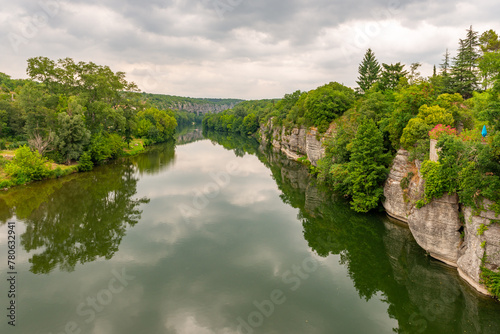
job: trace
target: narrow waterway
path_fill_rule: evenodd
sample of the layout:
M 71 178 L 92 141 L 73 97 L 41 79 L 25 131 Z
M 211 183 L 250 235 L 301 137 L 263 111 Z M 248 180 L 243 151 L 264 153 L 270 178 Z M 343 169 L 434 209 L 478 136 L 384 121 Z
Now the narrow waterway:
M 500 333 L 500 303 L 477 293 L 458 277 L 456 270 L 430 258 L 415 242 L 407 228 L 382 214 L 358 214 L 351 211 L 343 199 L 317 187 L 305 168 L 278 153 L 259 148 L 256 142 L 242 138 L 212 134 L 205 139 L 199 129 L 182 133 L 176 144 L 159 145 L 141 155 L 98 167 L 94 171 L 36 183 L 0 193 L 0 285 L 1 333 L 88 333 L 99 334 L 176 333 L 180 334 L 269 333 L 353 334 L 368 333 Z M 16 246 L 15 327 L 8 325 L 10 276 L 7 264 L 9 230 L 15 230 Z

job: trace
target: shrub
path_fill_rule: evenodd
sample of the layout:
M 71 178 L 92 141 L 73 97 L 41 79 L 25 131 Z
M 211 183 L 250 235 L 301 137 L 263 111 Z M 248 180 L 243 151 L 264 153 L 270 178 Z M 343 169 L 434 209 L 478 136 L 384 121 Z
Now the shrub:
M 90 153 L 87 151 L 81 155 L 79 160 L 78 171 L 89 171 L 93 169 L 93 162 L 92 162 Z
M 12 161 L 7 164 L 4 169 L 8 175 L 16 179 L 18 184 L 25 183 L 34 180 L 40 180 L 47 177 L 51 174 L 51 171 L 48 160 L 35 151 L 31 151 L 29 147 L 23 146 L 16 150 Z
M 101 163 L 111 158 L 116 158 L 122 155 L 123 149 L 126 145 L 120 136 L 116 134 L 99 133 L 92 138 L 89 151 L 91 155 L 91 160 L 96 163 Z

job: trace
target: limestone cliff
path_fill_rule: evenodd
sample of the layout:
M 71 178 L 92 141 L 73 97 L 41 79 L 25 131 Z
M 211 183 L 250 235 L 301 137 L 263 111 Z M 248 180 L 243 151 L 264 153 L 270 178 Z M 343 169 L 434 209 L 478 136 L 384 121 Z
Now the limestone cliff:
M 460 257 L 458 260 L 458 264 L 460 276 L 466 280 L 478 290 L 484 293 L 487 293 L 482 285 L 478 284 L 480 280 L 481 267 L 483 260 L 485 267 L 491 270 L 497 270 L 500 266 L 500 224 L 492 222 L 492 220 L 498 220 L 493 211 L 489 210 L 489 206 L 493 203 L 485 199 L 483 203 L 485 210 L 478 213 L 469 207 L 463 207 L 463 211 L 465 220 L 464 238 L 464 242 L 460 250 Z
M 235 103 L 230 103 L 221 105 L 214 103 L 202 103 L 182 102 L 178 102 L 172 104 L 171 108 L 192 113 L 203 114 L 211 112 L 214 113 L 218 113 L 226 110 L 231 109 L 237 104 Z
M 492 211 L 488 210 L 490 202 L 485 201 L 486 210 L 477 215 L 473 215 L 473 209 L 459 206 L 457 194 L 446 194 L 441 198 L 433 200 L 422 208 L 417 208 L 415 204 L 424 194 L 424 181 L 420 173 L 420 165 L 418 161 L 410 162 L 408 158 L 408 152 L 402 149 L 397 152 L 384 187 L 384 198 L 383 205 L 388 215 L 407 223 L 410 231 L 417 243 L 433 257 L 447 264 L 458 268 L 460 276 L 478 291 L 488 295 L 487 289 L 480 283 L 480 276 L 482 260 L 486 259 L 485 266 L 493 271 L 500 267 L 500 224 L 491 223 L 491 219 L 497 219 Z M 290 159 L 297 160 L 302 157 L 306 157 L 315 166 L 325 153 L 325 149 L 322 144 L 325 138 L 332 135 L 331 129 L 319 139 L 315 128 L 296 127 L 290 130 L 280 126 L 273 126 L 271 120 L 261 126 L 259 133 L 261 144 L 265 145 L 269 144 L 286 154 Z M 488 226 L 485 231 L 479 236 L 478 229 L 482 226 Z M 432 155 L 437 161 L 438 154 L 434 144 Z M 465 226 L 459 218 L 465 216 Z
M 271 119 L 265 124 L 261 125 L 259 132 L 262 144 L 269 144 L 285 153 L 290 159 L 297 160 L 302 157 L 306 157 L 310 161 L 312 165 L 317 166 L 317 161 L 323 157 L 325 153 L 325 149 L 322 144 L 329 132 L 318 140 L 318 134 L 315 128 L 296 127 L 291 129 L 279 126 L 274 126 Z
M 408 162 L 408 152 L 400 150 L 395 158 L 388 178 L 384 186 L 384 198 L 383 205 L 389 215 L 408 223 L 411 232 L 417 243 L 433 257 L 452 266 L 457 267 L 461 277 L 476 289 L 484 294 L 488 294 L 487 290 L 480 282 L 482 259 L 486 259 L 485 265 L 488 269 L 495 270 L 500 266 L 500 224 L 491 223 L 491 220 L 497 219 L 492 211 L 488 209 L 491 202 L 484 200 L 485 210 L 474 216 L 472 208 L 459 206 L 457 194 L 446 194 L 441 198 L 433 200 L 418 210 L 415 206 L 415 202 L 424 196 L 424 181 L 419 172 L 419 164 Z M 465 217 L 465 227 L 460 218 L 461 214 Z M 485 229 L 484 233 L 477 233 L 481 226 Z

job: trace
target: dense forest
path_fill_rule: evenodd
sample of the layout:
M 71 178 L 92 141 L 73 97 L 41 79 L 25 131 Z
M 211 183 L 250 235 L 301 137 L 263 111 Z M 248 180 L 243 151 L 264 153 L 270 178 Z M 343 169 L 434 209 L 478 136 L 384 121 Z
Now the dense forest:
M 103 66 L 92 63 L 76 62 L 70 58 L 55 61 L 44 57 L 36 57 L 28 60 L 27 72 L 29 79 L 15 80 L 5 73 L 0 73 L 0 150 L 4 150 L 0 158 L 1 173 L 0 178 L 0 187 L 3 188 L 49 177 L 58 177 L 78 170 L 83 171 L 92 169 L 94 165 L 124 155 L 133 154 L 142 150 L 144 146 L 172 140 L 177 126 L 201 122 L 202 116 L 187 112 L 160 108 L 138 90 L 135 84 L 126 80 L 124 72 L 114 72 L 107 66 Z
M 315 127 L 325 137 L 326 155 L 311 171 L 323 182 L 350 199 L 352 208 L 357 211 L 364 212 L 377 208 L 383 196 L 383 184 L 387 177 L 391 161 L 398 149 L 403 148 L 409 151 L 411 160 L 422 160 L 422 174 L 426 181 L 425 196 L 416 205 L 423 206 L 433 198 L 440 198 L 445 192 L 458 193 L 460 202 L 477 208 L 481 206 L 481 198 L 485 197 L 495 202 L 494 210 L 500 213 L 500 40 L 496 32 L 489 30 L 481 34 L 470 28 L 459 42 L 457 53 L 453 58 L 446 49 L 442 62 L 430 77 L 422 77 L 419 71 L 421 63 L 413 63 L 408 68 L 400 62 L 388 64 L 378 62 L 373 51 L 368 49 L 358 68 L 357 89 L 352 89 L 336 82 L 329 83 L 308 92 L 297 91 L 286 95 L 278 101 L 248 101 L 222 113 L 206 115 L 202 122 L 206 129 L 222 132 L 256 135 L 259 125 L 283 126 L 287 129 L 300 126 Z M 429 160 L 429 144 L 431 139 L 438 139 L 439 161 L 435 162 Z

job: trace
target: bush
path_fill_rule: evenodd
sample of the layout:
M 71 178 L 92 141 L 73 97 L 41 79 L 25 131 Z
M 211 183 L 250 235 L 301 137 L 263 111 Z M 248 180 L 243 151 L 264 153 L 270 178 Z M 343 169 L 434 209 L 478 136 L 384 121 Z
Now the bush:
M 93 169 L 93 162 L 92 162 L 90 153 L 87 151 L 81 155 L 79 160 L 78 171 L 84 172 L 85 171 L 89 171 Z
M 122 155 L 123 149 L 126 145 L 118 134 L 99 133 L 92 138 L 89 151 L 92 161 L 99 164 L 111 158 L 116 158 Z
M 29 147 L 23 146 L 15 151 L 15 155 L 12 160 L 12 161 L 7 164 L 4 169 L 7 174 L 16 179 L 16 183 L 20 184 L 28 182 L 32 180 L 40 180 L 48 177 L 51 173 L 51 171 L 48 160 L 35 151 L 31 151 Z

